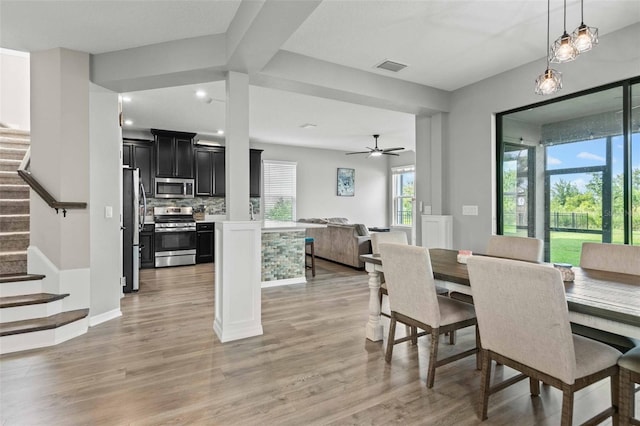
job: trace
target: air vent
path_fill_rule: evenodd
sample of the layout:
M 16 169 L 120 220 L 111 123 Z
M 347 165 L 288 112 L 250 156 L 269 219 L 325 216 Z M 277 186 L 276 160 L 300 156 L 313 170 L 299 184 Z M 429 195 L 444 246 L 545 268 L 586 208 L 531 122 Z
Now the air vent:
M 384 60 L 383 62 L 377 65 L 376 64 L 376 68 L 382 69 L 394 72 L 397 72 L 407 67 L 408 66 L 397 62 L 396 62 L 389 60 Z

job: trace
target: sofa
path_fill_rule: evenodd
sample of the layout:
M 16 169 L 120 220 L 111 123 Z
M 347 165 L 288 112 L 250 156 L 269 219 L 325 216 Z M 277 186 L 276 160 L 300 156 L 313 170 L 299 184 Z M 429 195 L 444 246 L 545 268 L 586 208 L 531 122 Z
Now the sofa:
M 299 222 L 323 224 L 327 227 L 317 228 L 307 228 L 306 235 L 314 238 L 314 242 L 315 256 L 346 265 L 357 268 L 364 268 L 364 263 L 360 260 L 359 256 L 363 254 L 367 254 L 371 253 L 371 245 L 369 232 L 364 224 L 350 224 L 346 218 L 312 218 L 310 219 L 300 219 Z

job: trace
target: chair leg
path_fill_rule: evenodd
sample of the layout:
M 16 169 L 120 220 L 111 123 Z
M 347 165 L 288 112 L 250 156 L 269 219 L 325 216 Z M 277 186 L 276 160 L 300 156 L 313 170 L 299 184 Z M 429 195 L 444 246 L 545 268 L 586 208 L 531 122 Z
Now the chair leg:
M 388 364 L 391 361 L 394 343 L 395 337 L 396 320 L 392 312 L 391 319 L 389 329 L 389 334 L 387 342 L 387 346 L 386 351 L 385 360 Z
M 481 352 L 482 369 L 481 382 L 481 421 L 487 420 L 488 416 L 488 403 L 490 392 L 491 373 L 492 365 L 490 354 L 487 350 L 482 349 Z
M 477 370 L 481 370 L 482 366 L 482 359 L 483 355 L 482 350 L 480 335 L 478 326 L 476 324 L 475 328 L 476 348 L 479 350 L 476 354 L 476 368 Z
M 315 244 L 313 241 L 310 245 L 311 257 L 311 261 L 312 277 L 315 277 L 316 275 L 315 262 Z
M 413 345 L 417 345 L 417 339 L 418 339 L 417 335 L 418 331 L 417 332 L 417 327 L 413 326 L 410 327 L 411 338 L 411 342 Z
M 437 360 L 438 347 L 439 339 L 439 333 L 437 328 L 431 328 L 431 338 L 430 355 L 428 368 L 427 379 L 427 388 L 432 388 L 434 384 L 436 364 Z
M 612 417 L 612 426 L 618 426 L 620 423 L 620 417 L 619 405 L 620 401 L 619 396 L 619 384 L 620 380 L 619 369 L 618 372 L 610 377 L 610 385 L 611 401 L 614 411 Z
M 625 425 L 630 424 L 630 420 L 634 415 L 634 401 L 635 397 L 634 392 L 634 386 L 631 380 L 630 372 L 624 368 L 620 368 L 619 373 L 619 404 L 620 424 Z
M 540 392 L 540 382 L 534 378 L 530 377 L 529 379 L 530 385 L 530 392 L 532 396 L 539 396 Z
M 573 390 L 568 385 L 564 385 L 562 391 L 563 389 L 563 398 L 561 420 L 561 426 L 570 426 L 572 425 L 574 394 Z
M 456 343 L 456 330 L 449 332 L 449 344 L 451 345 L 455 345 Z

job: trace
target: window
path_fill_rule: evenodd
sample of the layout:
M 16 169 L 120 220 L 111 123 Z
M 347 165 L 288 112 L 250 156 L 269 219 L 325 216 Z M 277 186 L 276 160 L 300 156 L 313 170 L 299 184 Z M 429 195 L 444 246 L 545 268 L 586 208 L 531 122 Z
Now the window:
M 415 165 L 392 168 L 393 206 L 393 226 L 406 226 L 411 227 L 413 224 L 413 202 L 415 193 L 414 190 Z
M 545 242 L 545 261 L 578 264 L 583 241 L 626 244 L 638 244 L 640 232 L 639 194 L 640 158 L 637 154 L 640 116 L 635 92 L 639 85 L 636 78 L 510 111 L 497 115 L 499 170 L 497 177 L 498 199 L 498 234 L 520 234 L 542 238 Z
M 275 161 L 266 160 L 263 162 L 264 184 L 264 218 L 268 220 L 293 221 L 296 219 L 296 168 L 297 164 L 293 162 Z

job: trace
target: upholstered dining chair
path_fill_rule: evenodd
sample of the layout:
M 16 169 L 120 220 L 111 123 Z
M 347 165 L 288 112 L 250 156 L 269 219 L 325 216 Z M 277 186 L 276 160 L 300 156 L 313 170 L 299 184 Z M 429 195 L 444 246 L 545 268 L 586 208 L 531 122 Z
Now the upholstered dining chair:
M 614 272 L 638 276 L 638 282 L 640 282 L 640 246 L 635 246 L 619 244 L 597 243 L 584 242 L 582 246 L 580 258 L 580 268 Z M 573 332 L 590 338 L 595 339 L 612 346 L 623 352 L 625 352 L 640 345 L 640 341 L 623 336 L 595 329 L 582 325 L 576 324 L 572 324 L 572 328 Z
M 468 356 L 478 353 L 478 338 L 476 329 L 476 344 L 474 348 L 439 360 L 437 360 L 439 336 L 445 333 L 476 325 L 476 319 L 473 306 L 437 295 L 429 253 L 427 248 L 407 245 L 386 243 L 378 245 L 384 266 L 391 314 L 391 319 L 385 357 L 386 362 L 391 362 L 394 344 L 416 339 L 427 334 L 431 336 L 429 361 L 426 384 L 428 388 L 433 388 L 436 368 Z M 414 335 L 413 333 L 406 337 L 395 340 L 395 328 L 398 321 L 415 329 L 419 328 L 426 331 Z
M 489 256 L 534 262 L 543 262 L 543 250 L 544 244 L 543 240 L 535 238 L 514 236 L 496 235 L 492 235 L 489 239 L 486 247 L 485 254 Z M 451 292 L 449 297 L 468 303 L 473 303 L 473 297 L 463 293 L 455 292 Z
M 619 393 L 620 401 L 619 405 L 620 425 L 640 425 L 640 420 L 635 417 L 635 391 L 635 384 L 640 383 L 640 346 L 625 353 L 619 360 L 618 363 L 620 370 L 620 388 Z
M 481 420 L 487 419 L 489 395 L 503 389 L 521 378 L 530 377 L 530 389 L 533 396 L 539 395 L 539 380 L 563 391 L 561 425 L 572 425 L 574 392 L 606 378 L 611 377 L 611 406 L 591 419 L 603 420 L 612 415 L 616 425 L 618 386 L 618 359 L 621 353 L 608 345 L 586 338 L 572 334 L 569 322 L 569 317 L 564 285 L 559 271 L 550 266 L 506 259 L 478 256 L 469 259 L 467 264 L 473 293 L 480 335 L 482 341 Z M 492 359 L 524 373 L 502 383 L 490 385 Z

